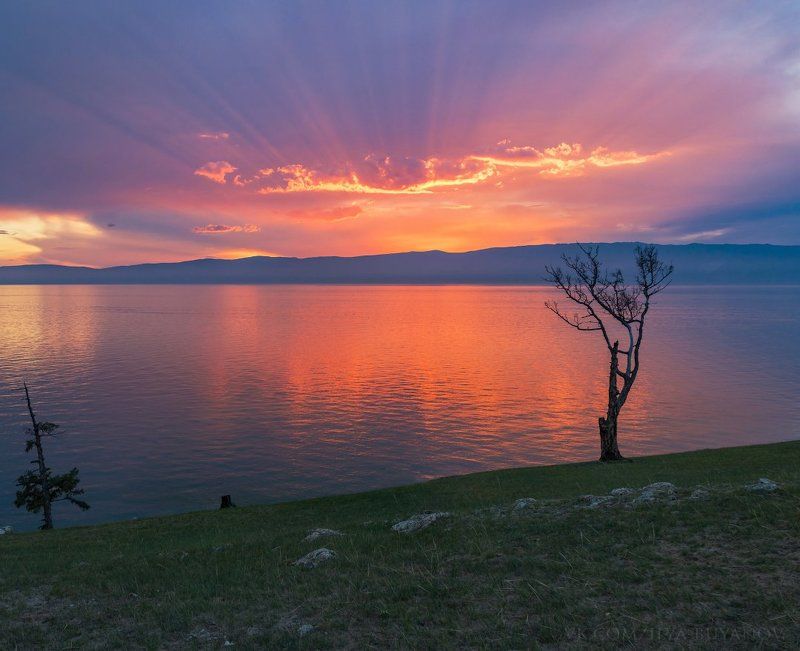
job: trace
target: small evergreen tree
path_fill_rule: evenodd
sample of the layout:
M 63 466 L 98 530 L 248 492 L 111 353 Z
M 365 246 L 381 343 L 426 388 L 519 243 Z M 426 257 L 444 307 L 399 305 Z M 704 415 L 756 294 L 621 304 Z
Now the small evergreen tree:
M 17 485 L 21 488 L 16 492 L 15 506 L 19 508 L 24 506 L 28 511 L 38 513 L 43 511 L 43 521 L 41 529 L 53 529 L 52 504 L 60 501 L 72 502 L 82 510 L 90 509 L 89 504 L 78 497 L 84 493 L 79 487 L 78 469 L 74 468 L 65 474 L 54 475 L 51 469 L 46 465 L 42 439 L 55 436 L 59 425 L 48 422 L 39 422 L 36 417 L 32 405 L 27 384 L 23 384 L 28 410 L 32 423 L 32 428 L 27 430 L 26 453 L 35 450 L 36 458 L 30 462 L 36 466 L 35 470 L 29 470 L 18 478 Z

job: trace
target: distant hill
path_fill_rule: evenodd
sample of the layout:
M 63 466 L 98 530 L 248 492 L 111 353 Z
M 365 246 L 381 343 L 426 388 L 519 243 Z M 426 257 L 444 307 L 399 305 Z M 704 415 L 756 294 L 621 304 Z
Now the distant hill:
M 415 252 L 349 257 L 288 258 L 284 257 L 252 257 L 235 260 L 205 259 L 174 263 L 145 264 L 97 269 L 52 265 L 28 265 L 0 267 L 0 284 L 130 284 L 143 283 L 212 284 L 216 283 L 245 284 L 273 283 L 438 284 L 543 284 L 544 265 L 559 263 L 561 254 L 576 252 L 575 244 L 555 244 L 484 249 L 465 253 L 448 253 L 440 251 Z M 675 282 L 681 284 L 800 284 L 800 246 L 705 244 L 658 245 L 663 258 L 676 266 Z M 600 244 L 602 258 L 610 267 L 631 271 L 634 243 Z

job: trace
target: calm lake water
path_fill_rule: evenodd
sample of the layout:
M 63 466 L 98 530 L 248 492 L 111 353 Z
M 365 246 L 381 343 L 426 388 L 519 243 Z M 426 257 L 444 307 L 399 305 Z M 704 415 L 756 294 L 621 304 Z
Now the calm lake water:
M 57 525 L 85 523 L 217 507 L 220 494 L 231 493 L 239 504 L 277 501 L 402 484 L 439 476 L 519 465 L 595 459 L 598 452 L 596 424 L 603 407 L 607 359 L 600 337 L 571 330 L 542 307 L 551 290 L 531 287 L 285 286 L 0 286 L 0 523 L 27 530 L 38 525 L 37 517 L 13 508 L 14 479 L 27 468 L 23 433 L 27 422 L 20 381 L 28 380 L 39 416 L 63 425 L 63 437 L 47 444 L 50 464 L 58 471 L 78 465 L 92 510 L 85 514 L 65 505 L 56 510 Z M 643 349 L 643 370 L 622 418 L 621 449 L 631 455 L 784 440 L 800 436 L 800 288 L 671 288 L 655 305 Z

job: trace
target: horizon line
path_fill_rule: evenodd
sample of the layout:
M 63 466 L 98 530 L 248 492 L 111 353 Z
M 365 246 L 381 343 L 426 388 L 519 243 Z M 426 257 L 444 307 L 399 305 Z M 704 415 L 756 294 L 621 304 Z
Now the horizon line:
M 764 242 L 732 243 L 728 242 L 682 242 L 660 243 L 641 240 L 620 240 L 618 241 L 582 241 L 495 246 L 459 251 L 448 251 L 441 249 L 434 249 L 395 251 L 349 255 L 320 255 L 302 256 L 262 254 L 230 258 L 208 256 L 204 257 L 156 262 L 149 261 L 100 267 L 83 264 L 70 264 L 50 262 L 37 262 L 14 264 L 0 264 L 0 268 L 45 267 L 56 267 L 74 269 L 84 269 L 98 271 L 139 266 L 180 264 L 204 261 L 235 262 L 244 260 L 263 259 L 288 260 L 353 259 L 399 255 L 438 253 L 446 255 L 461 255 L 493 250 L 565 246 L 573 246 L 579 244 L 603 246 L 649 244 L 661 247 L 712 246 L 721 247 L 725 246 L 740 247 L 765 246 L 779 248 L 800 248 L 800 244 L 779 244 Z

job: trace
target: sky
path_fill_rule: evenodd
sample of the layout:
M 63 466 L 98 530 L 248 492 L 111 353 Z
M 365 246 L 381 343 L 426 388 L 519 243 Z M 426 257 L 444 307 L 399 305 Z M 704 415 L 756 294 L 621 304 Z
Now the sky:
M 433 0 L 398 2 L 82 2 L 4 2 L 0 15 L 0 264 L 48 263 L 102 266 L 211 257 L 353 255 L 427 249 L 462 251 L 497 246 L 580 241 L 624 241 L 800 244 L 800 2 L 438 2 Z

